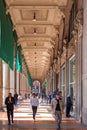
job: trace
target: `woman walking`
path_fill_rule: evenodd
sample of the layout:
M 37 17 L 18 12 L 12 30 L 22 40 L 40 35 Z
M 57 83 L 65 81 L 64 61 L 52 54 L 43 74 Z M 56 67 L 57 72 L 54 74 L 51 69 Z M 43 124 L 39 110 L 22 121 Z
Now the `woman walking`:
M 33 118 L 35 121 L 35 117 L 37 112 L 37 108 L 39 104 L 39 99 L 38 99 L 36 94 L 34 93 L 33 92 L 31 99 L 30 98 L 30 103 L 32 107 L 33 114 Z

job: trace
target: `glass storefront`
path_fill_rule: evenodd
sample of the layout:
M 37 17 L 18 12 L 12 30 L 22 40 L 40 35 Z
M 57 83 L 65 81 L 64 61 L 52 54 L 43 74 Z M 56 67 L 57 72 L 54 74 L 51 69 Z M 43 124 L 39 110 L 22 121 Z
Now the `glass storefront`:
M 73 55 L 69 60 L 69 93 L 68 94 L 70 95 L 73 102 L 72 112 L 73 111 L 74 113 L 75 105 L 75 86 L 74 88 L 75 84 L 75 55 Z
M 62 91 L 62 95 L 65 99 L 65 67 L 64 65 L 61 69 L 61 87 Z

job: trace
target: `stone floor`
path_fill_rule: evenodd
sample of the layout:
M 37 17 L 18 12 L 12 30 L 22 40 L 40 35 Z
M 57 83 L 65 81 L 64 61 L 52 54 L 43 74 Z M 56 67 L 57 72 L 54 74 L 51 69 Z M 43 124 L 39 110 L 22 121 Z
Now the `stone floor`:
M 29 100 L 24 100 L 19 106 L 15 108 L 14 117 L 14 124 L 13 124 L 9 126 L 6 124 L 8 124 L 6 112 L 0 112 L 0 130 L 21 130 L 19 129 L 24 130 L 24 129 L 31 130 L 35 130 L 33 129 L 40 130 L 57 130 L 57 124 L 56 124 L 54 116 L 51 109 L 50 105 L 49 105 L 44 102 L 45 103 L 40 103 L 40 105 L 37 112 L 36 119 L 37 120 L 33 121 L 32 116 L 32 111 L 30 105 Z M 82 125 L 77 121 L 73 118 L 65 118 L 63 114 L 62 126 L 61 124 L 61 130 L 87 130 L 87 126 Z

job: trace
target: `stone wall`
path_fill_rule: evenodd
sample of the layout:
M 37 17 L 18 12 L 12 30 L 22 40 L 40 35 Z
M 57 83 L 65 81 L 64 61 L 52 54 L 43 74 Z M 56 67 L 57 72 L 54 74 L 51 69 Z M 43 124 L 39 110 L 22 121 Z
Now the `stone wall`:
M 87 0 L 84 0 L 83 9 L 84 7 L 83 18 L 83 22 L 84 20 L 83 27 L 83 42 L 82 47 L 83 55 L 82 60 L 83 58 L 83 64 L 82 71 L 83 71 L 82 75 L 83 75 L 82 79 L 83 85 L 82 83 L 83 87 L 83 106 L 82 104 L 83 108 L 83 112 L 82 119 L 83 123 L 87 125 Z

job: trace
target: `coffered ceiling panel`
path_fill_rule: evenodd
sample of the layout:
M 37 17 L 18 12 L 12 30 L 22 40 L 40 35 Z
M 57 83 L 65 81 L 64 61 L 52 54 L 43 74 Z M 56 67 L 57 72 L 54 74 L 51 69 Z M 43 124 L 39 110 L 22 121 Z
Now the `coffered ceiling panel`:
M 36 33 L 40 35 L 41 34 L 45 34 L 46 32 L 46 27 L 39 27 L 41 26 L 37 27 L 32 26 L 34 27 L 26 27 L 28 26 L 24 27 L 24 34 L 32 34 Z
M 33 10 L 31 11 L 30 5 L 27 10 L 27 8 L 23 9 L 23 8 L 21 9 L 17 7 L 15 9 L 15 7 L 13 8 L 11 7 L 7 10 L 11 13 L 12 17 L 13 21 L 14 19 L 14 24 L 17 25 L 21 24 L 19 25 L 27 24 L 31 25 L 33 24 L 38 25 L 42 24 L 40 25 L 53 25 L 57 23 L 58 24 L 60 24 L 61 16 L 65 15 L 62 13 L 64 12 L 60 12 L 62 11 L 57 7 L 49 9 L 49 6 L 47 9 L 47 7 L 43 9 L 40 7 L 39 9 L 35 9 L 34 11 L 33 6 L 32 7 Z M 35 16 L 35 21 L 34 19 Z
M 14 29 L 16 32 L 18 36 L 18 44 L 20 44 L 22 48 L 22 53 L 24 56 L 29 70 L 31 75 L 32 79 L 37 79 L 41 81 L 42 81 L 45 79 L 48 72 L 53 61 L 53 49 L 58 39 L 59 28 L 61 24 L 61 19 L 63 19 L 65 17 L 64 12 L 61 11 L 61 8 L 65 8 L 68 0 L 5 0 L 6 2 L 7 8 L 7 12 L 10 14 Z M 25 72 L 25 67 L 24 70 Z
M 24 20 L 29 20 L 30 21 L 31 20 L 32 22 L 34 15 L 36 19 L 36 20 L 41 21 L 46 21 L 47 19 L 48 14 L 48 10 L 43 9 L 45 10 L 41 10 L 33 9 L 35 10 L 26 9 L 22 9 L 20 10 L 21 16 L 21 18 Z
M 65 6 L 67 4 L 67 0 L 6 0 L 9 6 L 9 4 L 10 4 L 14 6 L 16 5 L 17 6 L 27 6 L 25 5 L 29 6 L 33 6 L 31 5 L 35 6 L 39 6 L 37 5 L 44 6 L 42 5 L 48 6 L 46 5 L 51 6 L 53 5 L 58 6 L 56 5 L 61 6 Z

